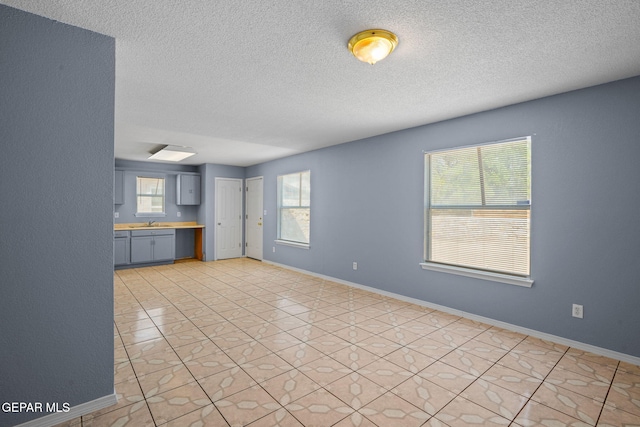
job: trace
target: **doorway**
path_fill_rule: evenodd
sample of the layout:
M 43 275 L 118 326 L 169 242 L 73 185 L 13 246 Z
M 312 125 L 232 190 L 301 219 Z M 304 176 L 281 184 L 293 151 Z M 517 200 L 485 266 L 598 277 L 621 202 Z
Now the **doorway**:
M 215 259 L 224 259 L 242 257 L 242 179 L 224 178 L 215 178 L 215 220 L 216 224 L 215 233 Z
M 246 214 L 245 219 L 246 241 L 246 256 L 252 258 L 259 260 L 263 260 L 263 176 L 246 179 Z

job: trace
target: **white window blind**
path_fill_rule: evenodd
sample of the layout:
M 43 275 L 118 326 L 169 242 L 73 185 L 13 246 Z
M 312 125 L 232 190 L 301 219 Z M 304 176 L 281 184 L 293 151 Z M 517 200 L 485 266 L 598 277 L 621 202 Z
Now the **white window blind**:
M 164 213 L 165 182 L 165 178 L 145 177 L 137 176 L 137 214 L 152 213 Z
M 305 244 L 309 244 L 310 224 L 310 171 L 302 172 L 278 176 L 278 239 L 286 241 Z
M 530 137 L 520 139 L 458 149 L 428 153 L 425 156 L 426 221 L 425 226 L 425 261 L 521 276 L 530 276 L 530 252 L 531 164 Z

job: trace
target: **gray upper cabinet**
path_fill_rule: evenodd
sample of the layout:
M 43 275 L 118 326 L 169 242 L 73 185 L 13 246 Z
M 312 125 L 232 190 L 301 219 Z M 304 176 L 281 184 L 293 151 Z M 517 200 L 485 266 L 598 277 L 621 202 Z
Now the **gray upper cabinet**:
M 120 205 L 124 204 L 124 170 L 115 170 L 114 181 L 114 205 Z
M 184 174 L 177 174 L 177 205 L 200 205 L 200 189 L 201 185 L 200 180 L 200 175 Z

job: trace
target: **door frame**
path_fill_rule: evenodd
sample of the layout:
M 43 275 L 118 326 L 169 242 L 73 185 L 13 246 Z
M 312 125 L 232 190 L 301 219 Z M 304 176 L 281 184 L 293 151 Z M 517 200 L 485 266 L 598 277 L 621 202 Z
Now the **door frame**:
M 249 218 L 249 195 L 248 186 L 249 181 L 259 180 L 261 184 L 260 188 L 262 205 L 260 207 L 259 211 L 262 224 L 261 229 L 261 234 L 260 238 L 261 242 L 260 249 L 260 258 L 253 258 L 262 261 L 264 257 L 264 176 L 254 176 L 256 177 L 246 178 L 245 181 L 245 219 L 244 223 L 245 235 L 245 256 L 248 256 L 247 252 L 249 236 L 249 228 L 248 224 Z

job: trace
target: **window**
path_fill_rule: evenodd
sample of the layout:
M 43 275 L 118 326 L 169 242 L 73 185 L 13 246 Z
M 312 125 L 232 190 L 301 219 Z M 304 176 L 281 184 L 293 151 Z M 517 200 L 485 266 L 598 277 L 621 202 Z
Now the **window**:
M 285 242 L 291 242 L 305 245 L 309 245 L 310 217 L 310 171 L 304 171 L 302 172 L 278 176 L 277 181 L 277 195 L 278 199 L 277 203 L 278 209 L 277 234 L 278 240 Z
M 433 265 L 461 267 L 491 273 L 529 278 L 530 272 L 531 149 L 529 137 L 451 150 L 425 153 L 425 262 L 426 268 Z
M 165 201 L 165 178 L 155 177 L 147 177 L 137 176 L 137 189 L 136 193 L 137 197 L 137 211 L 136 216 L 157 216 L 164 215 Z

